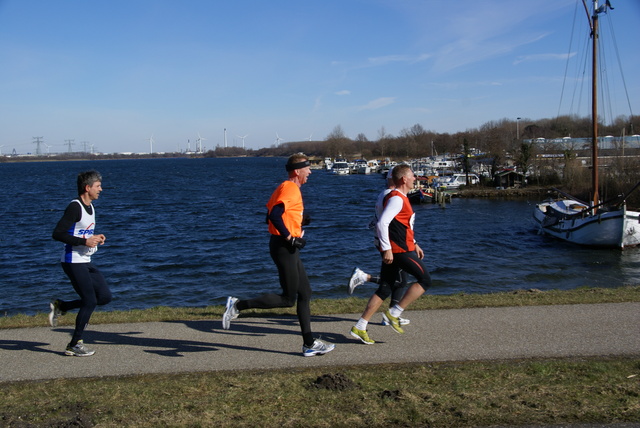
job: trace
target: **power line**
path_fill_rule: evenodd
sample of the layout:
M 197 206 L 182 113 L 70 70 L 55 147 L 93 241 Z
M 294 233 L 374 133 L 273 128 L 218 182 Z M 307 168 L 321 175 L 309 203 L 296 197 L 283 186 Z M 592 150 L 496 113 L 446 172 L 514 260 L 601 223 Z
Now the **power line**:
M 36 144 L 36 155 L 40 155 L 41 153 L 41 146 L 43 137 L 33 137 L 33 140 L 36 140 L 32 143 Z

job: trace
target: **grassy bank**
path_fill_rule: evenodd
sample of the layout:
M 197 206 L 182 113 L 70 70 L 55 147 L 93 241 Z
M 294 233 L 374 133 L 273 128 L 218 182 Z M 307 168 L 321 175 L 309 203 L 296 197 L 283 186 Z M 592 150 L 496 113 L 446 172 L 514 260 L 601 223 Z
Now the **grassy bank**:
M 412 304 L 411 310 L 450 309 L 481 307 L 497 307 L 543 305 L 574 304 L 609 303 L 640 301 L 640 284 L 617 288 L 580 288 L 572 290 L 556 290 L 542 291 L 534 289 L 485 294 L 426 295 Z M 221 318 L 224 309 L 222 305 L 203 307 L 156 307 L 143 310 L 95 312 L 90 320 L 92 324 L 193 320 Z M 325 315 L 341 313 L 361 313 L 368 299 L 353 297 L 342 299 L 312 299 L 311 310 L 314 315 Z M 17 315 L 0 317 L 0 328 L 16 328 L 48 326 L 47 313 L 41 313 L 36 315 Z M 275 314 L 295 314 L 295 308 L 267 311 L 252 310 L 243 311 L 243 316 Z M 74 325 L 75 313 L 60 317 L 60 325 Z
M 100 426 L 111 427 L 128 426 L 151 427 L 161 426 L 284 427 L 310 426 L 315 427 L 446 427 L 505 426 L 585 423 L 640 422 L 640 356 L 629 358 L 609 357 L 596 358 L 493 361 L 338 367 L 283 370 L 202 373 L 167 375 L 142 375 L 122 377 L 0 383 L 0 427 Z M 543 292 L 534 290 L 480 295 L 429 296 L 419 299 L 412 309 L 439 309 L 472 307 L 602 303 L 640 301 L 640 285 L 613 289 L 585 289 Z M 106 323 L 217 318 L 223 313 L 221 305 L 204 308 L 157 308 L 141 311 L 96 313 L 93 321 Z M 349 298 L 341 300 L 316 300 L 313 304 L 313 314 L 359 313 L 366 299 Z M 2 317 L 0 321 L 5 328 L 41 326 L 46 323 L 46 313 L 33 316 Z M 74 315 L 63 317 L 63 323 L 72 324 Z
M 228 372 L 179 375 L 144 375 L 122 378 L 102 378 L 86 380 L 62 380 L 1 385 L 3 398 L 0 402 L 0 425 L 8 427 L 51 426 L 155 427 L 160 426 L 265 427 L 426 427 L 510 426 L 550 424 L 640 422 L 640 359 L 589 359 L 577 360 L 445 363 L 321 369 Z

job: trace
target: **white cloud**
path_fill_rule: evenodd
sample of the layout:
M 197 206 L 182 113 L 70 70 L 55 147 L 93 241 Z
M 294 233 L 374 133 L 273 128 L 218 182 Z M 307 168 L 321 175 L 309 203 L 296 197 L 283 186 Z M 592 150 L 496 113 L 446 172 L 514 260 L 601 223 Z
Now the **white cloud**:
M 345 95 L 349 95 L 352 93 L 348 90 L 340 90 L 342 91 L 335 92 L 335 95 L 341 96 Z
M 396 97 L 382 97 L 371 101 L 365 105 L 358 108 L 359 111 L 366 110 L 373 110 L 381 108 L 389 105 L 395 103 Z
M 517 65 L 524 62 L 553 61 L 558 60 L 565 60 L 572 57 L 576 55 L 576 52 L 568 54 L 538 54 L 534 55 L 520 56 L 515 60 L 513 64 Z

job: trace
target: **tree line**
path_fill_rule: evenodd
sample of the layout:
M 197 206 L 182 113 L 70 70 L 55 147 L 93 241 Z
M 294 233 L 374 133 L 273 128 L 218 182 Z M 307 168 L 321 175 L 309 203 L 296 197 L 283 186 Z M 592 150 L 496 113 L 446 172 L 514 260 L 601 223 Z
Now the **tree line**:
M 375 140 L 371 140 L 361 132 L 354 138 L 349 138 L 339 124 L 322 141 L 307 141 L 291 142 L 256 150 L 244 150 L 240 148 L 216 148 L 211 155 L 233 152 L 240 154 L 285 156 L 293 152 L 301 151 L 310 156 L 324 157 L 357 156 L 370 159 L 377 158 L 407 159 L 455 153 L 463 153 L 465 140 L 474 151 L 502 157 L 508 154 L 513 155 L 521 151 L 523 142 L 540 138 L 549 139 L 557 139 L 565 137 L 582 138 L 591 138 L 591 119 L 572 116 L 560 116 L 553 119 L 530 120 L 526 119 L 505 119 L 490 121 L 477 128 L 451 134 L 427 130 L 420 123 L 404 129 L 397 136 L 387 133 L 383 126 L 379 129 Z M 621 116 L 609 125 L 599 124 L 600 135 L 627 136 L 640 132 L 640 116 Z
M 323 141 L 308 141 L 290 142 L 255 150 L 232 147 L 223 148 L 219 147 L 208 152 L 205 156 L 286 156 L 296 152 L 302 152 L 312 157 L 325 158 L 345 157 L 349 158 L 382 159 L 389 158 L 396 161 L 448 154 L 458 156 L 467 167 L 473 162 L 484 162 L 489 165 L 492 174 L 506 166 L 511 166 L 529 176 L 528 183 L 543 186 L 554 186 L 588 200 L 590 188 L 590 161 L 585 161 L 590 155 L 590 146 L 567 146 L 563 144 L 538 144 L 539 139 L 560 140 L 564 137 L 579 138 L 592 138 L 591 118 L 566 115 L 551 119 L 530 120 L 525 118 L 493 120 L 485 123 L 479 127 L 451 134 L 426 130 L 420 123 L 404 129 L 396 136 L 387 133 L 383 126 L 379 129 L 375 140 L 371 140 L 362 133 L 349 139 L 341 125 L 336 125 Z M 636 144 L 625 149 L 619 145 L 614 149 L 601 151 L 601 155 L 608 159 L 600 164 L 601 192 L 605 198 L 623 194 L 640 181 L 640 150 Z M 598 123 L 600 136 L 610 135 L 620 140 L 624 136 L 630 137 L 640 131 L 640 116 L 619 116 L 610 124 Z M 640 197 L 634 195 L 630 200 L 637 200 L 636 205 L 640 205 Z

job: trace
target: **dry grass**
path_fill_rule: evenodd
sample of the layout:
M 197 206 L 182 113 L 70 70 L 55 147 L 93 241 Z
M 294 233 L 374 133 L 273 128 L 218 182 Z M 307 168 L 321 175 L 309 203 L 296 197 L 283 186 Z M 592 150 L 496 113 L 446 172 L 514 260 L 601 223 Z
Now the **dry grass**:
M 321 368 L 290 371 L 205 373 L 181 375 L 145 375 L 122 378 L 61 380 L 3 385 L 3 399 L 0 405 L 0 426 L 98 426 L 111 427 L 127 426 L 148 427 L 164 426 L 269 427 L 358 427 L 421 426 L 440 427 L 503 426 L 584 423 L 640 422 L 640 359 L 589 359 L 576 360 L 452 363 L 344 367 L 325 374 L 325 378 L 342 380 L 335 389 L 322 387 L 316 381 L 323 373 Z
M 472 362 L 338 367 L 285 370 L 199 373 L 172 375 L 144 375 L 123 377 L 0 383 L 0 427 L 121 426 L 152 427 L 160 426 L 275 427 L 309 426 L 314 427 L 449 427 L 587 424 L 640 421 L 640 358 L 611 358 Z M 438 309 L 471 307 L 620 302 L 640 300 L 640 286 L 541 292 L 533 290 L 483 295 L 428 296 L 417 301 L 414 309 Z M 223 307 L 202 308 L 156 308 L 140 311 L 96 313 L 92 322 L 106 323 L 196 319 L 220 317 Z M 365 299 L 350 298 L 339 300 L 317 300 L 312 303 L 315 314 L 356 313 L 362 309 Z M 46 314 L 0 318 L 1 327 L 26 327 L 46 324 Z M 72 323 L 74 316 L 67 316 L 64 323 Z
M 483 294 L 426 295 L 412 304 L 411 310 L 446 309 L 453 309 L 475 307 L 492 307 L 573 304 L 610 303 L 640 301 L 640 285 L 615 288 L 580 288 L 572 290 L 559 290 L 541 291 L 533 289 L 510 292 Z M 91 319 L 91 324 L 197 320 L 222 317 L 224 305 L 203 307 L 156 307 L 143 310 L 95 312 Z M 344 299 L 315 299 L 310 303 L 313 315 L 323 315 L 349 313 L 360 313 L 368 300 L 364 298 L 349 297 Z M 11 316 L 0 317 L 0 328 L 17 328 L 36 327 L 48 325 L 47 314 L 41 313 L 31 316 L 22 314 Z M 251 310 L 243 311 L 243 316 L 267 316 L 271 314 L 288 314 L 295 315 L 295 308 L 268 311 L 260 310 Z M 60 326 L 73 325 L 76 317 L 72 314 L 60 318 Z

